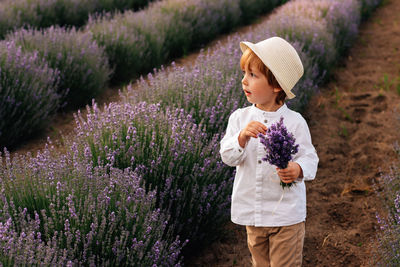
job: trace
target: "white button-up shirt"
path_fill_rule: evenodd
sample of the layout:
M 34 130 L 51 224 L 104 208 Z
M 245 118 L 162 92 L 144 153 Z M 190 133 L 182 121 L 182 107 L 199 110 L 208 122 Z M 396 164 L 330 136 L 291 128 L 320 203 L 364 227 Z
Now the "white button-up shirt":
M 237 110 L 231 114 L 225 136 L 221 141 L 220 152 L 223 162 L 230 166 L 236 166 L 236 174 L 233 187 L 231 211 L 231 219 L 235 224 L 264 227 L 289 226 L 304 221 L 306 217 L 306 193 L 304 181 L 313 180 L 316 174 L 319 159 L 312 143 L 308 125 L 304 118 L 298 113 L 291 110 L 285 104 L 274 112 L 265 112 L 254 105 Z M 239 145 L 238 138 L 240 131 L 251 121 L 259 121 L 268 127 L 279 120 L 282 115 L 284 119 L 283 123 L 294 136 L 299 147 L 298 151 L 293 157 L 292 161 L 296 162 L 301 166 L 303 173 L 303 179 L 298 179 L 295 184 L 288 188 L 283 189 L 280 184 L 280 179 L 276 172 L 276 167 L 261 159 L 267 154 L 259 138 L 250 138 L 244 149 Z

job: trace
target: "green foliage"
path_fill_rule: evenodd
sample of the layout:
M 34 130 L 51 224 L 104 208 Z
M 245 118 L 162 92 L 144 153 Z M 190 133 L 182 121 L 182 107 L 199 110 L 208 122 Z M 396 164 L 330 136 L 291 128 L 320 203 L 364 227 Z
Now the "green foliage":
M 14 42 L 2 42 L 0 45 L 0 148 L 6 147 L 13 147 L 32 134 L 37 132 L 45 127 L 59 107 L 60 97 L 56 92 L 58 84 L 59 72 L 48 67 L 47 63 L 38 57 L 37 53 L 22 53 L 21 48 L 16 46 Z
M 257 9 L 256 13 L 252 14 L 252 19 L 264 10 L 271 9 L 284 1 L 265 1 L 260 5 L 260 1 L 245 2 L 237 0 L 233 1 L 229 0 L 216 1 L 212 0 L 193 0 L 187 1 L 177 0 L 159 1 L 139 12 L 133 12 L 129 11 L 117 14 L 112 17 L 108 14 L 102 16 L 94 16 L 90 18 L 86 30 L 91 31 L 95 40 L 101 45 L 105 47 L 111 66 L 116 69 L 112 79 L 113 83 L 124 81 L 137 77 L 141 74 L 148 72 L 173 58 L 184 55 L 193 49 L 201 47 L 219 34 L 227 32 L 248 20 L 247 14 L 240 8 L 251 9 Z
M 347 138 L 349 134 L 348 131 L 347 127 L 346 126 L 342 124 L 343 125 L 340 125 L 339 135 L 345 138 Z
M 129 170 L 107 169 L 99 167 L 90 172 L 90 163 L 84 158 L 78 158 L 73 146 L 67 154 L 61 155 L 54 151 L 54 148 L 47 148 L 36 157 L 16 155 L 11 162 L 7 150 L 4 158 L 0 157 L 0 174 L 3 178 L 0 183 L 0 204 L 2 208 L 0 226 L 2 230 L 2 237 L 0 241 L 1 253 L 5 263 L 14 263 L 20 265 L 55 265 L 59 266 L 74 265 L 141 266 L 169 266 L 179 262 L 181 245 L 166 228 L 168 217 L 155 208 L 154 192 L 147 193 L 140 185 L 141 176 Z
M 89 15 L 101 12 L 108 12 L 123 11 L 129 9 L 136 10 L 145 6 L 153 0 L 3 0 L 3 2 L 0 1 L 0 39 L 4 38 L 7 32 L 17 28 L 25 27 L 40 28 L 45 28 L 56 25 L 61 26 L 82 26 L 87 22 Z
M 14 40 L 17 44 L 21 45 L 24 51 L 38 51 L 39 55 L 45 59 L 51 67 L 60 71 L 60 81 L 58 89 L 58 93 L 66 97 L 64 99 L 70 107 L 78 107 L 90 103 L 92 98 L 94 98 L 106 89 L 109 77 L 111 73 L 104 50 L 93 41 L 90 34 L 78 32 L 74 28 L 67 30 L 57 27 L 52 27 L 42 31 L 36 30 L 27 30 L 23 29 L 8 36 L 8 39 Z
M 104 166 L 108 168 L 130 169 L 136 170 L 142 175 L 146 190 L 157 190 L 157 206 L 171 215 L 170 226 L 174 233 L 184 239 L 190 239 L 188 246 L 192 248 L 211 241 L 217 237 L 222 222 L 226 222 L 231 188 L 230 177 L 232 176 L 231 169 L 223 165 L 220 158 L 216 156 L 218 152 L 219 136 L 215 136 L 209 141 L 206 134 L 193 122 L 191 116 L 180 109 L 161 111 L 159 105 L 151 105 L 141 102 L 136 105 L 126 104 L 111 104 L 105 107 L 104 111 L 100 112 L 96 106 L 88 112 L 88 119 L 78 118 L 78 137 L 73 140 L 79 143 L 79 152 L 92 160 L 93 166 Z

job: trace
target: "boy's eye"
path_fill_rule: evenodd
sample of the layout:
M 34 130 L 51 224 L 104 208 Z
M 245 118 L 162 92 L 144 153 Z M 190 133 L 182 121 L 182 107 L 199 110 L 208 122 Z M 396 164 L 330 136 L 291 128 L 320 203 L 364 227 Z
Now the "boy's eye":
M 250 73 L 251 76 L 254 77 L 255 77 L 255 74 L 254 73 Z

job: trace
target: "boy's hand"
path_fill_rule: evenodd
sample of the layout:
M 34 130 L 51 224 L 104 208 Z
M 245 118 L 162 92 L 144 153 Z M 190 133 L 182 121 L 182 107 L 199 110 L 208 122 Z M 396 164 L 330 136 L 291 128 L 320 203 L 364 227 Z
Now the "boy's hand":
M 240 133 L 238 138 L 239 144 L 243 149 L 249 140 L 251 137 L 256 138 L 257 138 L 259 133 L 266 134 L 267 128 L 265 125 L 260 122 L 256 121 L 252 121 L 248 123 L 244 129 L 242 129 Z
M 299 164 L 295 162 L 289 162 L 287 168 L 283 169 L 276 168 L 278 176 L 279 176 L 283 183 L 291 183 L 295 181 L 296 179 L 301 178 L 303 177 L 303 173 L 301 168 Z

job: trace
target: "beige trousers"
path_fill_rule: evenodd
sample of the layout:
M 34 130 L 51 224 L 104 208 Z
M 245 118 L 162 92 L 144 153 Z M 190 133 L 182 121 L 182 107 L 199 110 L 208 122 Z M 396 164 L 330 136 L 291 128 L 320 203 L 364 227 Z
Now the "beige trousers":
M 294 225 L 279 227 L 262 227 L 246 226 L 248 243 L 248 246 L 252 256 L 252 263 L 254 267 L 297 267 L 302 265 L 302 255 L 305 231 L 305 221 Z

